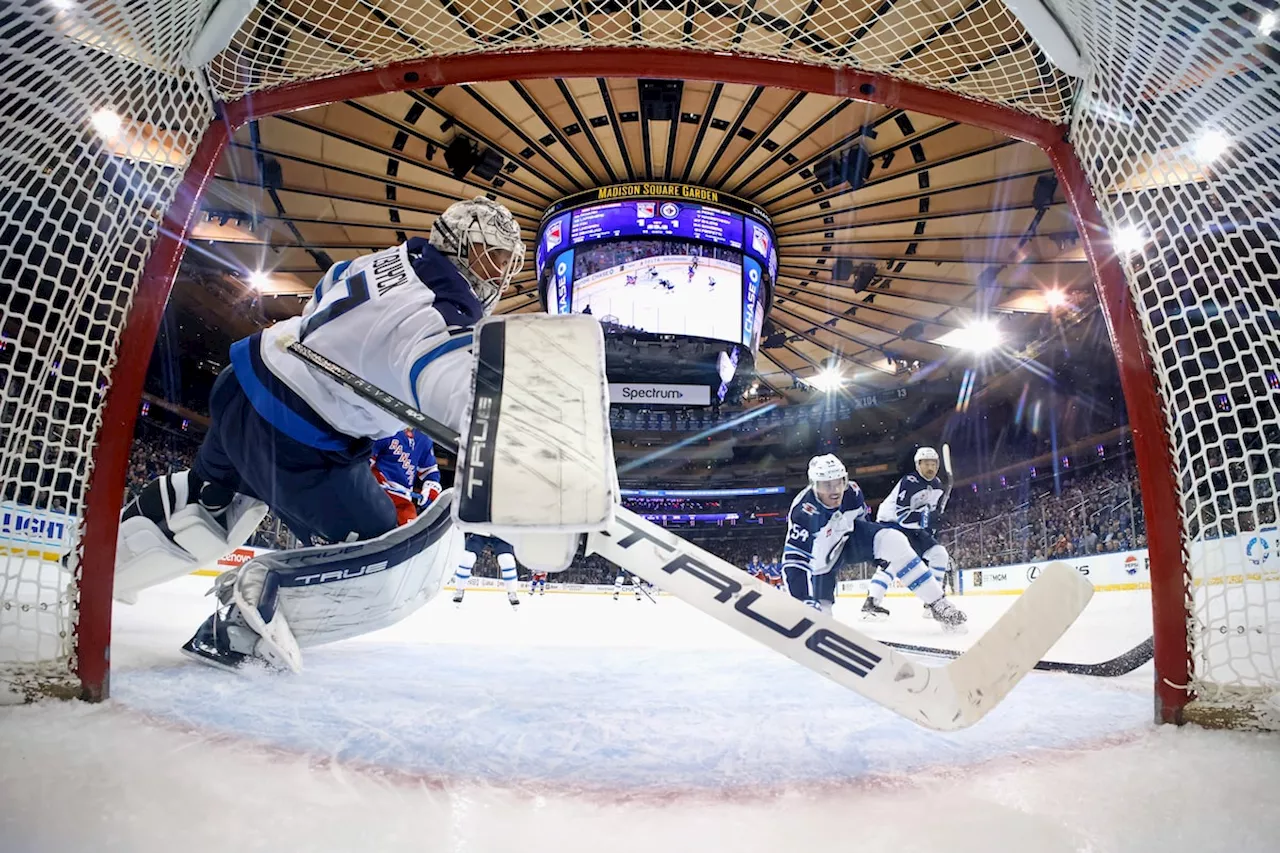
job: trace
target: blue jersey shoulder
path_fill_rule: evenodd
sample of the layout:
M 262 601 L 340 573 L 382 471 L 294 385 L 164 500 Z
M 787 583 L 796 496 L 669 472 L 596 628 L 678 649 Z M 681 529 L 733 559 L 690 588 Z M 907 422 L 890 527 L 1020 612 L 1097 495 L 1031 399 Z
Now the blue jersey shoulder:
M 467 281 L 449 259 L 422 237 L 413 237 L 406 243 L 406 250 L 416 275 L 435 295 L 434 305 L 450 326 L 470 327 L 483 318 L 483 309 Z

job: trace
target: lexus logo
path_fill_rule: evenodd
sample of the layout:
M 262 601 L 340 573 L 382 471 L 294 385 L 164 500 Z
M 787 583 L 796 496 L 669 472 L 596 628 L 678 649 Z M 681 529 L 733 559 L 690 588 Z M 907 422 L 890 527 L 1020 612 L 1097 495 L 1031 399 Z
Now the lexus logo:
M 1040 572 L 1038 565 L 1031 565 L 1027 571 L 1027 579 L 1028 583 L 1033 582 L 1038 576 Z

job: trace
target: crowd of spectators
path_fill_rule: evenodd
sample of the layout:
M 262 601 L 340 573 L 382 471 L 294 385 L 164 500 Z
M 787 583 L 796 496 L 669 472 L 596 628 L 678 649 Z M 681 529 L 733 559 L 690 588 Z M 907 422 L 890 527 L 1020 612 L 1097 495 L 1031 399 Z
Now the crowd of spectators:
M 998 491 L 955 491 L 939 538 L 947 546 L 955 564 L 966 569 L 1124 551 L 1146 547 L 1146 533 L 1137 477 L 1128 456 L 1069 473 L 1055 490 L 1051 477 Z

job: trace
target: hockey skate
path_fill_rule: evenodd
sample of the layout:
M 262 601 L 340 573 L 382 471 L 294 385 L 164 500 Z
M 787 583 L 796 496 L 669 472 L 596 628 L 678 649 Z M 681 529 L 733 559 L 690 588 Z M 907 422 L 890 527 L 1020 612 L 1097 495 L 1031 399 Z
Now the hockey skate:
M 275 671 L 301 671 L 300 651 L 283 615 L 277 606 L 278 578 L 274 573 L 251 564 L 225 572 L 217 578 L 211 592 L 218 599 L 214 612 L 181 649 L 183 653 L 201 663 L 227 670 L 239 670 L 251 661 Z
M 884 621 L 889 617 L 890 613 L 883 605 L 876 601 L 869 595 L 864 602 L 861 612 L 861 617 L 863 621 Z
M 931 620 L 935 618 L 934 613 L 930 605 L 924 603 L 922 611 L 922 618 L 926 620 Z
M 508 595 L 508 601 L 511 606 L 515 607 L 520 604 L 517 593 L 511 591 Z
M 464 595 L 464 591 L 460 590 L 455 592 L 454 596 L 452 598 L 452 602 L 455 604 L 461 604 L 463 600 Z
M 948 633 L 966 633 L 967 615 L 956 607 L 944 596 L 932 604 L 927 606 L 933 618 L 937 620 L 942 626 L 944 631 Z

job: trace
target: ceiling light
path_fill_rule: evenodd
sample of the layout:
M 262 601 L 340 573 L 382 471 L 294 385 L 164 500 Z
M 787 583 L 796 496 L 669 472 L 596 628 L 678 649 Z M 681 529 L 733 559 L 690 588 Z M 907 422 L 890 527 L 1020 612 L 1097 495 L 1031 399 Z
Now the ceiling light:
M 1003 341 L 1002 334 L 994 321 L 989 319 L 978 319 L 963 328 L 955 329 L 934 340 L 936 344 L 979 353 L 988 351 L 1000 346 Z
M 262 292 L 270 285 L 271 281 L 270 277 L 264 272 L 257 270 L 249 273 L 247 280 L 249 287 L 256 291 Z
M 1258 26 L 1258 34 L 1264 37 L 1269 36 L 1280 24 L 1280 16 L 1275 12 L 1267 12 L 1260 20 Z
M 806 380 L 809 385 L 816 390 L 831 393 L 843 387 L 844 379 L 837 368 L 830 367 Z
M 1045 305 L 1050 309 L 1060 308 L 1068 305 L 1068 301 L 1066 293 L 1059 288 L 1051 288 L 1044 291 L 1044 297 Z
M 1128 254 L 1141 250 L 1147 241 L 1146 235 L 1142 229 L 1135 225 L 1125 224 L 1117 227 L 1112 233 L 1112 242 L 1114 247 L 1119 253 Z
M 1211 128 L 1205 130 L 1194 143 L 1193 148 L 1195 158 L 1201 165 L 1207 165 L 1218 159 L 1231 146 L 1231 138 L 1220 130 Z
M 108 109 L 101 109 L 94 112 L 91 118 L 91 124 L 99 135 L 107 139 L 114 139 L 122 131 L 122 119 L 115 111 Z

